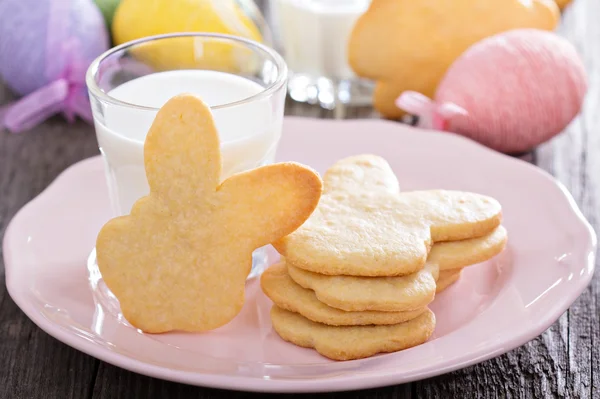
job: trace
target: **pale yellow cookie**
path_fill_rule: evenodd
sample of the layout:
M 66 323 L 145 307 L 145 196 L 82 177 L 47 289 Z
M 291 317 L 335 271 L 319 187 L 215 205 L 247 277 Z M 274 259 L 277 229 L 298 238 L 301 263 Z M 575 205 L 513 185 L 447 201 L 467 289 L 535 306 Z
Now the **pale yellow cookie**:
M 433 246 L 429 254 L 428 260 L 439 265 L 440 271 L 456 269 L 460 269 L 467 266 L 483 262 L 492 258 L 502 252 L 506 245 L 507 239 L 507 231 L 503 226 L 499 226 L 491 233 L 482 237 L 458 241 L 452 241 L 437 243 Z
M 422 314 L 427 309 L 423 307 L 414 311 L 396 312 L 389 312 L 369 311 L 359 312 L 345 311 L 331 307 L 319 301 L 313 291 L 302 287 L 291 279 L 284 263 L 279 263 L 269 267 L 263 274 L 261 278 L 261 286 L 264 293 L 280 308 L 298 313 L 312 321 L 335 326 L 343 325 L 347 326 L 358 325 L 383 325 L 396 324 L 410 320 Z
M 347 192 L 362 191 L 383 191 L 397 194 L 400 190 L 397 178 L 386 160 L 376 155 L 365 154 L 345 158 L 339 161 L 327 170 L 323 178 L 325 188 L 325 192 L 339 190 Z
M 354 157 L 354 161 L 350 159 L 341 160 L 326 173 L 325 191 L 316 210 L 306 222 L 295 232 L 273 243 L 278 252 L 296 267 L 321 274 L 363 276 L 393 276 L 410 274 L 420 270 L 425 263 L 431 246 L 434 242 L 460 240 L 483 236 L 494 230 L 501 223 L 501 206 L 495 199 L 486 196 L 467 192 L 438 190 L 397 193 L 384 190 L 363 190 L 359 186 L 370 187 L 374 179 L 385 172 L 376 172 L 362 175 L 362 184 L 355 187 L 347 182 L 353 176 L 347 172 L 347 164 L 354 162 L 359 168 L 362 162 Z M 340 169 L 339 164 L 346 166 Z
M 471 46 L 487 37 L 514 29 L 532 28 L 553 31 L 560 20 L 559 10 L 552 0 L 371 0 L 368 8 L 355 22 L 347 42 L 348 64 L 357 75 L 376 82 L 372 98 L 374 107 L 384 118 L 399 119 L 404 113 L 395 105 L 395 100 L 405 91 L 417 91 L 433 99 L 439 84 L 452 64 Z
M 462 269 L 453 269 L 451 270 L 440 271 L 438 279 L 436 283 L 436 293 L 439 293 L 443 291 L 453 284 L 458 281 L 462 273 Z
M 381 353 L 395 352 L 422 344 L 429 339 L 435 328 L 435 316 L 432 311 L 428 309 L 421 315 L 409 321 L 400 324 L 381 326 L 331 326 L 314 322 L 296 313 L 274 306 L 271 310 L 271 318 L 274 329 L 281 338 L 298 346 L 315 349 L 319 354 L 334 360 L 351 360 L 369 357 Z
M 169 100 L 159 111 L 150 129 L 144 145 L 144 163 L 151 194 L 137 201 L 129 215 L 110 220 L 100 231 L 96 244 L 98 265 L 104 281 L 120 302 L 122 313 L 132 325 L 146 332 L 157 333 L 173 330 L 206 331 L 225 325 L 238 314 L 244 302 L 245 282 L 251 267 L 253 250 L 289 234 L 301 225 L 316 207 L 322 188 L 322 181 L 315 172 L 299 164 L 285 163 L 266 166 L 232 176 L 221 183 L 221 159 L 219 138 L 209 107 L 196 97 L 189 95 L 180 95 Z
M 432 247 L 427 263 L 431 267 L 409 275 L 388 277 L 332 276 L 307 271 L 296 267 L 288 261 L 289 274 L 295 282 L 305 288 L 314 290 L 318 299 L 330 306 L 348 311 L 401 311 L 427 305 L 428 301 L 433 300 L 435 289 L 433 281 L 438 278 L 438 270 L 459 270 L 467 266 L 488 260 L 503 250 L 506 240 L 506 230 L 500 226 L 487 236 L 480 238 L 458 241 L 437 243 Z
M 422 269 L 410 275 L 393 277 L 328 276 L 308 271 L 298 268 L 286 261 L 287 266 L 290 277 L 298 284 L 304 288 L 313 290 L 318 300 L 329 306 L 346 311 L 357 312 L 367 311 L 402 312 L 423 308 L 433 301 L 435 296 L 436 282 L 438 275 L 438 268 L 436 264 L 429 263 Z

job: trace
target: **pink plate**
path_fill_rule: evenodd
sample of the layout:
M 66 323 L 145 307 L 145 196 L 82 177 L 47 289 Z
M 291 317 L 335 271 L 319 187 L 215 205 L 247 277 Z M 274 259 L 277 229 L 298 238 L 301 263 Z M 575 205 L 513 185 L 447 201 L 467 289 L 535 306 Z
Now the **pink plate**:
M 499 355 L 527 342 L 543 332 L 573 303 L 589 283 L 593 273 L 596 239 L 595 234 L 563 187 L 550 176 L 532 165 L 494 152 L 470 141 L 450 134 L 421 131 L 396 123 L 372 120 L 358 121 L 333 121 L 287 118 L 278 158 L 306 163 L 321 172 L 339 158 L 360 153 L 373 153 L 385 156 L 397 174 L 403 190 L 435 188 L 467 190 L 493 196 L 502 203 L 509 242 L 507 249 L 494 260 L 465 270 L 459 282 L 437 297 L 432 306 L 438 320 L 434 336 L 425 344 L 405 351 L 348 362 L 333 362 L 308 349 L 299 348 L 280 339 L 272 330 L 269 318 L 270 301 L 263 295 L 255 279 L 248 282 L 246 304 L 241 314 L 227 326 L 211 333 L 147 335 L 133 329 L 119 316 L 118 307 L 96 287 L 98 276 L 89 274 L 85 264 L 99 229 L 110 215 L 102 161 L 99 157 L 83 161 L 68 169 L 41 195 L 23 208 L 11 222 L 4 239 L 7 288 L 14 301 L 41 328 L 64 343 L 111 364 L 146 375 L 196 385 L 249 391 L 302 392 L 349 390 L 403 383 L 452 371 Z

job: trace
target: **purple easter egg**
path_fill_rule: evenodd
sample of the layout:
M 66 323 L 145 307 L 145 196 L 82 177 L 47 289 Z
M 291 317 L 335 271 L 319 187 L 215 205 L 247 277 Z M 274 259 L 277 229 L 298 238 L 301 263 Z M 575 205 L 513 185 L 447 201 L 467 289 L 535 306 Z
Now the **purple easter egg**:
M 85 66 L 110 47 L 104 20 L 97 6 L 90 0 L 1 0 L 0 5 L 0 76 L 12 90 L 21 95 L 27 95 L 44 86 L 66 73 L 74 57 L 65 55 L 65 46 L 76 43 L 75 49 L 78 75 L 84 74 Z

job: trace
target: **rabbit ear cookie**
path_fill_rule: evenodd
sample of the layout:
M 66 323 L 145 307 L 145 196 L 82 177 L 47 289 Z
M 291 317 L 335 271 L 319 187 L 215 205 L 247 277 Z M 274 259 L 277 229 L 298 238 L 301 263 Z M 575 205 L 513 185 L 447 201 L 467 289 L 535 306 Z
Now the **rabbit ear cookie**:
M 165 201 L 173 199 L 171 206 L 179 205 L 188 206 L 181 201 L 189 201 L 193 202 L 195 197 L 207 192 L 214 192 L 220 182 L 221 168 L 221 158 L 219 137 L 209 107 L 196 97 L 185 95 L 181 95 L 173 98 L 162 107 L 149 130 L 144 145 L 144 163 L 148 182 L 150 187 L 151 195 L 158 195 Z
M 238 314 L 244 302 L 245 281 L 251 268 L 253 250 L 294 231 L 306 220 L 318 203 L 322 188 L 321 178 L 310 169 L 294 163 L 281 163 L 254 169 L 219 182 L 221 159 L 219 138 L 209 107 L 195 96 L 181 95 L 171 99 L 160 109 L 150 130 L 144 147 L 145 167 L 151 194 L 135 202 L 131 214 L 110 220 L 100 231 L 96 242 L 98 265 L 104 281 L 120 302 L 122 313 L 131 324 L 145 332 L 156 333 L 177 330 L 197 332 L 211 330 L 226 324 Z
M 386 160 L 378 156 L 366 154 L 362 155 L 352 156 L 341 160 L 334 164 L 324 175 L 324 184 L 328 192 L 339 191 L 351 192 L 374 191 L 383 191 L 397 194 L 400 190 L 398 180 Z

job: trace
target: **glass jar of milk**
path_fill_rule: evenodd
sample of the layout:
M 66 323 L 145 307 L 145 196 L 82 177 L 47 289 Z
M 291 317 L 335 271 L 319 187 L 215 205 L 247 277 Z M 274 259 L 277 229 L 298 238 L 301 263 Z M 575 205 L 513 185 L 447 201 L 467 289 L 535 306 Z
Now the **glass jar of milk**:
M 229 35 L 198 33 L 183 33 L 148 37 L 113 48 L 93 62 L 88 71 L 86 81 L 89 90 L 98 144 L 105 163 L 106 175 L 114 216 L 127 215 L 136 201 L 150 192 L 144 168 L 143 149 L 145 137 L 160 107 L 172 97 L 182 93 L 190 93 L 201 97 L 210 107 L 220 136 L 222 157 L 222 179 L 243 171 L 274 162 L 275 154 L 281 134 L 286 93 L 287 67 L 281 56 L 272 49 L 251 40 Z M 265 248 L 254 252 L 252 275 L 259 274 L 267 262 Z M 90 263 L 96 262 L 92 255 Z
M 372 82 L 356 76 L 348 64 L 348 54 L 347 50 L 349 37 L 356 21 L 369 8 L 370 0 L 270 0 L 270 21 L 276 46 L 283 55 L 290 70 L 290 75 L 288 87 L 290 97 L 297 101 L 317 104 L 328 109 L 332 109 L 339 105 L 370 105 L 373 87 Z

